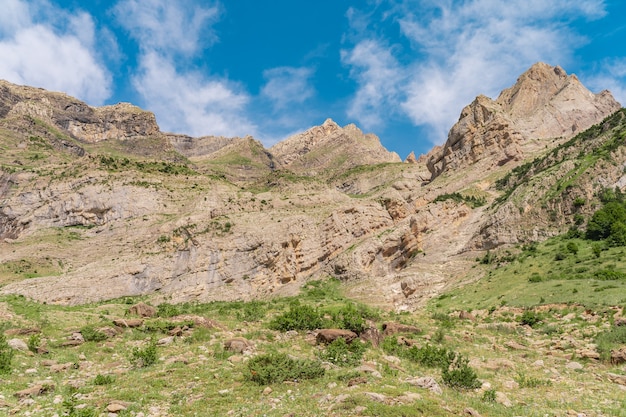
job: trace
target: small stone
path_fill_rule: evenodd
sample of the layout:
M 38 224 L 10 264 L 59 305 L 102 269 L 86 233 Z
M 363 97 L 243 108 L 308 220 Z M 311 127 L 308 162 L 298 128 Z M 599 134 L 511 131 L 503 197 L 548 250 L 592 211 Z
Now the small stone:
M 7 341 L 7 343 L 12 349 L 22 351 L 27 351 L 29 350 L 27 344 L 23 340 L 16 338 Z
M 568 362 L 566 365 L 566 368 L 572 370 L 579 370 L 583 369 L 583 365 L 577 362 L 573 361 L 572 362 Z
M 109 413 L 113 413 L 116 414 L 126 409 L 127 407 L 123 404 L 116 402 L 112 402 L 107 406 L 107 410 Z
M 266 396 L 271 394 L 273 391 L 274 390 L 270 387 L 266 387 L 263 391 L 262 394 Z

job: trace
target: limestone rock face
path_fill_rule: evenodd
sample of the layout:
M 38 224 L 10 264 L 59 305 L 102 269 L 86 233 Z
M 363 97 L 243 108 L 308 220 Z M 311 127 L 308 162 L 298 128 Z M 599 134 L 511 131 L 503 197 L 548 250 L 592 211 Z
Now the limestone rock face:
M 447 141 L 443 147 L 434 149 L 429 153 L 427 164 L 433 179 L 446 170 L 456 170 L 479 162 L 487 168 L 506 164 L 510 161 L 518 161 L 552 141 L 566 139 L 595 124 L 616 111 L 621 107 L 607 90 L 595 95 L 585 88 L 575 75 L 567 75 L 562 68 L 550 66 L 544 63 L 537 63 L 519 77 L 515 85 L 502 91 L 496 101 L 484 96 L 479 96 L 469 105 L 462 110 L 459 120 L 450 130 Z
M 61 93 L 54 93 L 31 87 L 19 86 L 0 80 L 0 117 L 6 118 L 27 117 L 35 118 L 49 124 L 69 132 L 74 137 L 85 142 L 95 143 L 103 140 L 114 139 L 126 140 L 153 135 L 160 133 L 154 114 L 127 103 L 121 103 L 111 106 L 93 108 L 76 99 Z
M 394 152 L 389 152 L 382 146 L 378 137 L 372 134 L 365 134 L 353 124 L 348 125 L 342 128 L 329 118 L 323 124 L 291 137 L 271 147 L 270 151 L 276 159 L 284 168 L 300 174 L 315 175 L 326 170 L 332 170 L 347 169 L 355 166 L 391 162 L 401 162 L 400 157 Z

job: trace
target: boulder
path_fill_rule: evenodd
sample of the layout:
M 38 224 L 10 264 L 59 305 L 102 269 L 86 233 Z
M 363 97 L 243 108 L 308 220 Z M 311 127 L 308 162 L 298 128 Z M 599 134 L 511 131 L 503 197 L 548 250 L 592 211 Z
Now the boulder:
M 357 338 L 357 334 L 349 330 L 339 329 L 322 329 L 317 333 L 316 340 L 319 343 L 328 344 L 339 338 L 343 338 L 347 343 L 350 343 Z
M 247 339 L 239 337 L 229 339 L 224 342 L 224 349 L 232 352 L 239 353 L 243 353 L 248 350 L 254 347 L 253 343 Z
M 128 309 L 128 314 L 133 315 L 145 318 L 149 318 L 155 316 L 157 312 L 156 308 L 153 307 L 142 302 L 134 305 Z
M 417 327 L 411 325 L 407 325 L 399 323 L 395 323 L 384 323 L 382 327 L 383 327 L 383 334 L 386 336 L 392 335 L 398 333 L 421 333 L 421 329 Z

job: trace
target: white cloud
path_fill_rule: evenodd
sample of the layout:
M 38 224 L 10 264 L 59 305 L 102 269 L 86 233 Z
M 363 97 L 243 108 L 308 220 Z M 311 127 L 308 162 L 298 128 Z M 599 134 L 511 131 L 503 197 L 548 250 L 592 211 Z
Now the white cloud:
M 261 95 L 271 100 L 276 108 L 281 110 L 292 104 L 300 104 L 313 96 L 315 91 L 309 81 L 314 71 L 310 68 L 302 67 L 298 68 L 292 67 L 278 67 L 267 70 L 263 73 L 266 83 L 261 91 Z
M 37 86 L 52 90 L 62 91 L 93 104 L 102 104 L 110 95 L 111 76 L 98 60 L 94 49 L 94 25 L 90 16 L 82 13 L 71 15 L 55 9 L 46 2 L 34 2 L 30 3 L 18 0 L 7 0 L 7 14 L 3 13 L 0 22 L 2 27 L 0 39 L 0 77 L 15 83 Z M 44 22 L 36 22 L 40 17 Z
M 430 139 L 437 143 L 443 142 L 449 129 L 457 119 L 461 109 L 481 93 L 495 97 L 502 89 L 511 85 L 519 74 L 539 60 L 566 68 L 576 48 L 585 42 L 567 25 L 578 18 L 595 19 L 604 15 L 604 2 L 599 0 L 573 2 L 564 0 L 513 0 L 506 2 L 496 0 L 446 1 L 420 0 L 407 0 L 395 3 L 385 16 L 398 22 L 401 32 L 409 42 L 412 57 L 403 61 L 403 67 L 399 67 L 391 54 L 386 57 L 379 51 L 372 53 L 370 59 L 382 56 L 381 63 L 389 68 L 386 76 L 369 76 L 372 66 L 344 59 L 352 68 L 352 75 L 360 85 L 349 113 L 357 115 L 365 110 L 369 119 L 375 120 L 377 115 L 381 121 L 389 105 L 396 106 L 395 110 L 404 113 L 415 125 L 428 127 L 432 135 Z M 378 36 L 367 29 L 360 34 L 367 40 L 358 42 L 350 54 L 354 54 Z
M 359 87 L 347 110 L 348 116 L 357 120 L 368 130 L 382 125 L 384 117 L 389 110 L 399 105 L 399 88 L 405 77 L 405 70 L 401 67 L 393 56 L 390 50 L 377 41 L 372 39 L 359 42 L 351 51 L 343 50 L 341 54 L 342 63 L 351 67 L 351 76 L 356 79 Z
M 622 106 L 626 106 L 626 57 L 623 58 L 615 59 L 604 62 L 600 71 L 595 75 L 586 80 L 593 91 L 598 92 L 601 90 L 606 89 L 610 91 L 616 100 L 622 104 Z
M 208 79 L 197 72 L 179 73 L 169 60 L 156 53 L 149 53 L 141 56 L 140 71 L 133 79 L 133 83 L 138 92 L 143 96 L 148 108 L 155 113 L 162 129 L 179 133 L 185 133 L 195 136 L 209 135 L 242 136 L 256 133 L 256 127 L 243 115 L 249 98 L 245 93 L 236 92 L 236 87 L 224 80 Z
M 193 0 L 181 0 L 177 1 L 165 0 L 122 0 L 115 6 L 114 11 L 116 17 L 123 27 L 128 30 L 132 38 L 136 39 L 143 50 L 150 51 L 157 50 L 163 53 L 171 54 L 175 53 L 192 54 L 197 51 L 200 46 L 213 43 L 217 39 L 211 28 L 211 24 L 215 22 L 219 15 L 219 8 L 215 6 L 206 8 L 199 6 Z

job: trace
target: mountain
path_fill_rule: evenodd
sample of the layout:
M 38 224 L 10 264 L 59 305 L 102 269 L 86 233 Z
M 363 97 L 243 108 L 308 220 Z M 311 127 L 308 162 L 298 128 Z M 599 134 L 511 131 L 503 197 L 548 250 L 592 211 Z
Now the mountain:
M 496 101 L 481 95 L 462 110 L 459 120 L 450 130 L 447 141 L 443 147 L 435 149 L 429 153 L 427 164 L 433 179 L 447 170 L 457 170 L 479 163 L 482 170 L 494 165 L 503 165 L 510 161 L 520 161 L 547 146 L 554 146 L 597 123 L 621 107 L 607 90 L 595 95 L 583 86 L 575 75 L 568 75 L 558 66 L 552 67 L 544 63 L 537 63 L 520 76 L 514 86 L 501 92 Z
M 127 104 L 94 108 L 66 95 L 2 82 L 0 86 L 0 239 L 0 294 L 18 293 L 47 303 L 76 304 L 131 295 L 149 295 L 156 302 L 168 302 L 253 299 L 296 292 L 309 279 L 331 276 L 341 279 L 351 297 L 397 310 L 413 309 L 450 286 L 476 278 L 471 267 L 484 250 L 546 238 L 570 228 L 576 214 L 588 219 L 600 188 L 626 185 L 622 167 L 626 159 L 621 141 L 625 127 L 623 112 L 608 91 L 594 95 L 560 68 L 537 63 L 495 100 L 482 96 L 463 109 L 444 146 L 435 148 L 428 155 L 402 163 L 398 155 L 384 149 L 375 135 L 365 134 L 354 125 L 342 127 L 330 120 L 266 149 L 255 138 L 191 137 L 160 131 L 152 114 Z

